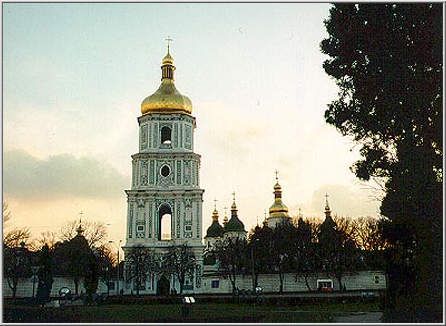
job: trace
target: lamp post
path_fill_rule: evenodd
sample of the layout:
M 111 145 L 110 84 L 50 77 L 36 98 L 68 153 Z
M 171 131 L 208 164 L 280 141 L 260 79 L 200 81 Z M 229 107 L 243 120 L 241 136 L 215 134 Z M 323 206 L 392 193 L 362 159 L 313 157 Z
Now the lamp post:
M 33 276 L 33 292 L 32 296 L 34 299 L 35 295 L 35 287 L 36 275 L 38 271 L 40 266 L 31 266 L 31 268 Z
M 255 277 L 255 269 L 254 252 L 254 247 L 259 240 L 257 237 L 255 240 L 251 242 L 251 261 L 252 267 L 251 265 L 252 273 L 252 277 L 253 291 L 255 294 L 256 290 L 257 284 Z
M 116 294 L 119 295 L 119 290 L 120 272 L 120 266 L 119 268 L 120 260 L 120 247 L 122 240 L 119 240 L 119 243 L 117 249 L 117 287 Z M 108 242 L 110 243 L 114 243 L 114 241 L 112 240 Z

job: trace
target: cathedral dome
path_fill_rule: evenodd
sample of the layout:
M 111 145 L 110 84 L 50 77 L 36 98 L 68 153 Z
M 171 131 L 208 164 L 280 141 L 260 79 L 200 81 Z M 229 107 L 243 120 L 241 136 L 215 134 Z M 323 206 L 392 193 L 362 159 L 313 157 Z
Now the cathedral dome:
M 235 201 L 235 196 L 231 208 L 231 217 L 224 227 L 225 232 L 246 232 L 245 229 L 243 222 L 238 218 L 237 209 Z
M 282 202 L 282 192 L 280 184 L 277 181 L 274 187 L 274 191 L 275 197 L 273 205 L 270 207 L 269 212 L 269 216 L 272 218 L 289 218 L 287 206 Z
M 244 224 L 237 218 L 239 217 L 231 217 L 231 218 L 225 226 L 224 230 L 226 231 L 224 232 L 245 232 Z
M 219 221 L 214 221 L 207 230 L 206 237 L 220 237 L 222 236 L 224 232 L 224 228 L 217 222 Z
M 161 84 L 156 92 L 145 98 L 141 104 L 141 114 L 154 113 L 160 113 L 183 112 L 189 114 L 192 112 L 192 105 L 191 101 L 187 96 L 183 95 L 176 89 L 173 76 L 175 68 L 173 64 L 173 58 L 170 54 L 168 48 L 168 52 L 162 61 L 162 75 Z
M 220 237 L 222 236 L 224 232 L 224 228 L 219 224 L 218 219 L 218 212 L 216 208 L 215 207 L 212 217 L 213 221 L 209 228 L 207 230 L 206 237 Z

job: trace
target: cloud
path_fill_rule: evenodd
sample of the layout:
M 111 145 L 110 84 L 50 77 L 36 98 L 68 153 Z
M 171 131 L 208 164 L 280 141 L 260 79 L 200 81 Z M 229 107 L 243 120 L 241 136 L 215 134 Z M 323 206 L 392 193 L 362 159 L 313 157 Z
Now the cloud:
M 12 150 L 4 153 L 4 191 L 7 196 L 19 198 L 42 199 L 68 197 L 107 198 L 120 196 L 123 190 L 129 187 L 130 180 L 108 164 L 89 157 L 85 157 L 77 158 L 69 154 L 63 154 L 51 156 L 45 159 L 39 159 L 22 150 Z

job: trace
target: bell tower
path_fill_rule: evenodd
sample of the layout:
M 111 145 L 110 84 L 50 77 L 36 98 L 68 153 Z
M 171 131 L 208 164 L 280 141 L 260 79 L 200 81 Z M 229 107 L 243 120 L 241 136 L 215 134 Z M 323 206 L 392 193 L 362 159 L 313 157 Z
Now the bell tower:
M 192 104 L 189 98 L 181 94 L 176 88 L 174 82 L 175 65 L 168 46 L 167 53 L 161 63 L 161 84 L 156 92 L 144 99 L 141 105 L 141 114 L 138 118 L 139 130 L 139 152 L 132 156 L 132 181 L 130 190 L 126 190 L 128 206 L 127 217 L 127 233 L 124 251 L 135 245 L 140 245 L 150 248 L 156 253 L 163 254 L 169 246 L 187 243 L 192 249 L 199 264 L 191 289 L 196 290 L 201 286 L 200 277 L 203 247 L 202 240 L 202 199 L 204 191 L 199 185 L 200 155 L 194 152 L 194 131 L 196 127 L 196 120 L 192 113 Z M 155 283 L 147 293 L 156 292 L 156 278 Z M 171 279 L 171 288 L 175 287 L 175 282 Z

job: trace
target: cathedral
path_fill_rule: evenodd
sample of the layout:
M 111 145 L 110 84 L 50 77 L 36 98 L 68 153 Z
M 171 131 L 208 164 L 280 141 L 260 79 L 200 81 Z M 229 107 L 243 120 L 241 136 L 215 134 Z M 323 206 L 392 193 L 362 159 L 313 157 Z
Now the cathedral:
M 139 152 L 132 155 L 132 174 L 131 189 L 126 191 L 128 203 L 126 241 L 122 248 L 126 257 L 134 246 L 148 248 L 156 255 L 162 256 L 170 246 L 186 244 L 191 248 L 196 258 L 196 267 L 192 277 L 188 277 L 183 288 L 183 293 L 228 293 L 232 290 L 229 280 L 219 275 L 217 263 L 203 262 L 204 253 L 218 241 L 229 237 L 247 238 L 247 229 L 239 216 L 234 192 L 229 221 L 225 213 L 222 225 L 219 221 L 219 214 L 215 204 L 212 214 L 212 223 L 207 229 L 203 243 L 202 234 L 202 206 L 204 189 L 200 189 L 200 155 L 194 152 L 194 131 L 196 127 L 196 120 L 192 113 L 192 101 L 186 96 L 181 94 L 175 86 L 174 73 L 176 68 L 168 45 L 166 54 L 162 60 L 161 69 L 161 84 L 153 94 L 145 98 L 141 104 L 141 115 L 137 118 L 139 129 Z M 276 173 L 276 182 L 273 188 L 274 200 L 265 219 L 264 224 L 274 229 L 278 224 L 292 221 L 287 207 L 282 200 L 282 189 Z M 148 275 L 140 291 L 143 294 L 161 294 L 160 288 L 178 292 L 180 286 L 175 277 L 162 272 Z M 306 285 L 296 280 L 295 275 L 285 276 L 286 291 L 307 291 Z M 260 276 L 259 283 L 267 290 L 275 291 L 277 284 L 277 277 L 274 273 Z M 128 294 L 133 292 L 135 285 L 133 281 L 124 280 L 123 291 Z M 239 281 L 239 288 L 251 288 L 251 280 L 243 276 Z M 313 281 L 315 288 L 318 280 L 316 275 Z M 129 268 L 125 262 L 124 269 Z

